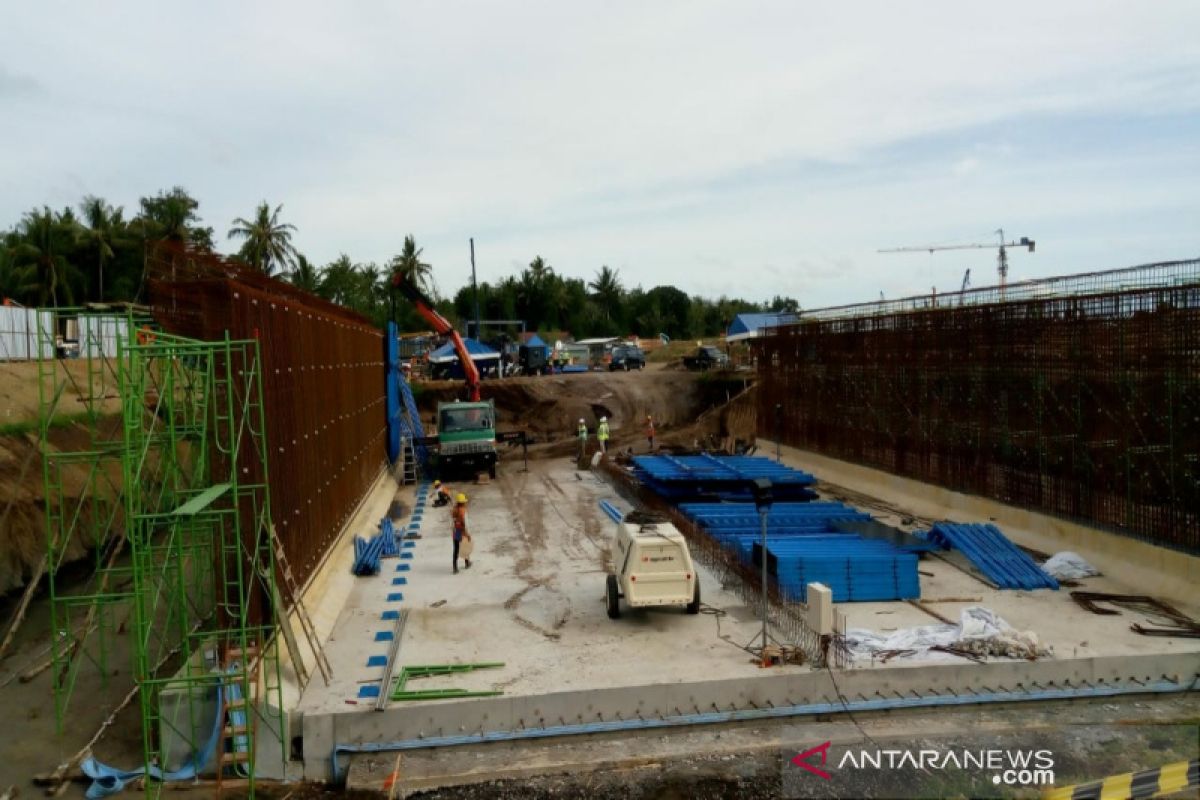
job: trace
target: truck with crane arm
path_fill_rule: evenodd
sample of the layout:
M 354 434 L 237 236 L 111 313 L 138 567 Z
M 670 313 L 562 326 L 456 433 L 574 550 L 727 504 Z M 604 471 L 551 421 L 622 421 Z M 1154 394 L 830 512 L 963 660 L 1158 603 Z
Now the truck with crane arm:
M 392 283 L 410 302 L 436 333 L 450 339 L 464 373 L 468 400 L 438 403 L 436 415 L 436 442 L 430 442 L 431 465 L 438 474 L 487 471 L 492 478 L 496 477 L 497 450 L 496 417 L 494 401 L 481 399 L 479 372 L 460 334 L 435 308 L 433 302 L 416 286 L 401 275 L 397 275 Z

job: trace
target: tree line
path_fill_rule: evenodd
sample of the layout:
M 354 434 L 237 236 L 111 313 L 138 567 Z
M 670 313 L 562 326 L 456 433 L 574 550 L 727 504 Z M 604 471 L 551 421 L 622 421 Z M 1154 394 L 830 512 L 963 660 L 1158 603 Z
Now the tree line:
M 473 320 L 477 303 L 482 320 L 524 320 L 526 330 L 550 333 L 566 330 L 577 337 L 664 334 L 676 338 L 712 336 L 722 331 L 736 314 L 751 311 L 798 310 L 794 299 L 778 296 L 765 303 L 722 297 L 715 300 L 689 295 L 673 286 L 626 287 L 618 270 L 602 265 L 591 280 L 563 276 L 538 255 L 521 272 L 494 283 L 464 286 L 449 299 L 440 297 L 432 283 L 432 270 L 412 235 L 405 237 L 401 251 L 384 264 L 355 262 L 345 253 L 322 267 L 310 261 L 294 244 L 295 226 L 280 219 L 284 207 L 263 201 L 249 218 L 234 218 L 223 240 L 237 246 L 236 257 L 254 268 L 361 313 L 379 326 L 393 318 L 404 331 L 419 331 L 429 327 L 393 286 L 398 274 L 425 289 L 445 316 L 457 321 Z M 199 216 L 199 202 L 180 186 L 141 198 L 132 213 L 97 196 L 84 197 L 76 208 L 33 208 L 12 229 L 0 231 L 0 296 L 27 306 L 62 306 L 144 300 L 145 252 L 157 242 L 169 241 L 216 253 L 219 234 Z M 485 336 L 499 332 L 485 324 Z

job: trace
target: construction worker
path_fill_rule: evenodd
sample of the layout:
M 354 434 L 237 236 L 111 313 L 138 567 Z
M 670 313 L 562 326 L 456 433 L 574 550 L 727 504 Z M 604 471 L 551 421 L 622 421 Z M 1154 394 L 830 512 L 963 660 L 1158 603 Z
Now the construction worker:
M 469 569 L 471 565 L 470 554 L 470 545 L 472 541 L 467 522 L 467 498 L 465 494 L 459 493 L 456 498 L 456 504 L 452 513 L 453 535 L 453 573 L 457 574 L 460 549 L 467 550 L 464 554 L 465 568 Z M 462 548 L 464 540 L 469 544 L 466 548 Z
M 577 434 L 579 442 L 579 448 L 577 460 L 582 459 L 586 454 L 586 450 L 588 435 L 588 430 L 584 419 L 580 418 L 578 423 Z
M 655 428 L 652 416 L 648 414 L 646 417 L 646 434 L 649 445 L 649 451 L 653 452 L 655 448 Z
M 446 486 L 439 480 L 434 480 L 435 496 L 433 506 L 440 507 L 450 505 L 452 498 L 450 487 Z
M 606 416 L 601 416 L 597 431 L 597 437 L 601 453 L 606 453 L 606 445 L 610 435 L 608 423 Z

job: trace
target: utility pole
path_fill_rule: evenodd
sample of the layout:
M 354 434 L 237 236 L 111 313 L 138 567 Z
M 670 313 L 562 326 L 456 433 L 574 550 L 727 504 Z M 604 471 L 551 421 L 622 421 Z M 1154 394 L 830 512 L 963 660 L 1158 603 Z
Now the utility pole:
M 481 339 L 481 331 L 480 329 L 481 321 L 478 284 L 476 278 L 476 270 L 473 236 L 470 240 L 470 252 L 472 275 L 472 282 L 474 298 L 475 339 Z

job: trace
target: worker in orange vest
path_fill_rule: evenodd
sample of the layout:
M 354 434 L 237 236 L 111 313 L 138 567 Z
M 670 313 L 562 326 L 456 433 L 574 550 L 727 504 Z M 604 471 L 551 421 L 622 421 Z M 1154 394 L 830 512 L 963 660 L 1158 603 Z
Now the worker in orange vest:
M 435 496 L 433 504 L 436 507 L 440 507 L 450 505 L 452 501 L 452 494 L 449 486 L 445 485 L 439 480 L 434 481 Z
M 655 427 L 652 417 L 648 414 L 646 417 L 646 435 L 648 440 L 650 452 L 653 452 L 655 447 Z
M 459 493 L 456 498 L 456 504 L 452 513 L 453 529 L 453 572 L 457 575 L 460 550 L 462 550 L 466 569 L 471 567 L 470 553 L 473 548 L 467 522 L 467 498 L 465 494 Z

